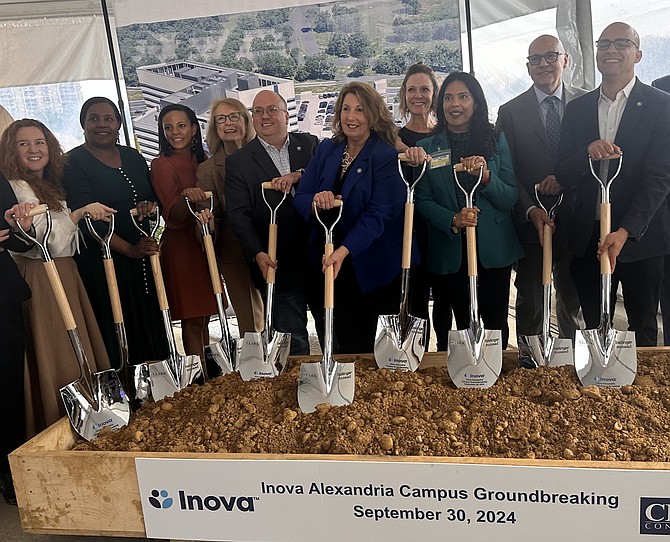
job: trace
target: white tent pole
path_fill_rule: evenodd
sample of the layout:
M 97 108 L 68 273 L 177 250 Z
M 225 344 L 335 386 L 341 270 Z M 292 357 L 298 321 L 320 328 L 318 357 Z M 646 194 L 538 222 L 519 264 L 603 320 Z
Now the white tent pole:
M 106 0 L 101 0 L 101 3 L 108 45 L 114 78 L 117 93 L 119 112 L 120 110 L 122 124 L 123 126 L 126 145 L 130 146 L 129 132 L 125 112 L 125 107 L 123 97 L 120 86 L 120 77 L 114 48 L 114 44 L 112 35 L 108 9 Z

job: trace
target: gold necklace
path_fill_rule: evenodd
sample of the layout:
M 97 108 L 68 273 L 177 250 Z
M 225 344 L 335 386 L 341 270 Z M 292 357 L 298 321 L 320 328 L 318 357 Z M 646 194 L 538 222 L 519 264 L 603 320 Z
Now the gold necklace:
M 348 151 L 348 146 L 345 146 L 345 148 L 342 156 L 341 167 L 342 173 L 344 173 L 355 159 L 357 155 L 357 154 L 352 156 Z

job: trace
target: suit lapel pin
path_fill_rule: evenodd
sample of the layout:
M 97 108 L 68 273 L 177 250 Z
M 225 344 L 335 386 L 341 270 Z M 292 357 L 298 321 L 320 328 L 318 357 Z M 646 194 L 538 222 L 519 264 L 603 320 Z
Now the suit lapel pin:
M 641 107 L 643 104 L 644 103 L 640 101 L 639 100 L 636 104 L 637 107 Z
M 358 173 L 356 174 L 361 174 L 363 170 L 361 170 L 363 169 L 359 167 L 360 168 L 357 168 L 356 172 Z
M 297 151 L 301 151 L 301 149 L 302 151 L 301 146 L 297 146 L 296 149 Z

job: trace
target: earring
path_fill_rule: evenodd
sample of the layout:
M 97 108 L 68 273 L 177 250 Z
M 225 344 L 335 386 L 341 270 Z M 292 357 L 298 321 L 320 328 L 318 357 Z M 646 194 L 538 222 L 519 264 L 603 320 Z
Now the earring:
M 197 141 L 195 136 L 193 136 L 192 139 L 191 144 L 191 148 L 192 152 L 195 152 L 196 150 L 196 143 Z

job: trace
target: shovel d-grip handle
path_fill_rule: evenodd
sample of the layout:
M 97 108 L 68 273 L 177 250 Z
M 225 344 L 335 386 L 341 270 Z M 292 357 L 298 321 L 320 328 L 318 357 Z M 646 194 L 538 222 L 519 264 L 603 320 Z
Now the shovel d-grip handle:
M 40 204 L 30 210 L 28 214 L 28 217 L 33 217 L 42 214 L 46 213 L 48 210 L 48 205 L 46 204 Z
M 466 238 L 468 274 L 469 277 L 476 277 L 478 273 L 477 268 L 477 254 L 476 227 L 472 226 L 466 228 Z M 469 191 L 465 190 L 458 180 L 457 173 L 466 171 L 463 163 L 458 163 L 453 166 L 454 176 L 456 183 L 464 194 L 466 199 L 466 207 L 474 207 L 473 200 L 473 195 L 476 189 L 480 184 L 486 170 L 483 163 L 479 169 L 479 176 L 477 181 Z
M 263 199 L 270 212 L 270 221 L 268 235 L 268 255 L 273 262 L 276 262 L 277 242 L 278 229 L 277 222 L 277 211 L 287 197 L 287 193 L 283 191 L 283 196 L 276 206 L 271 206 L 266 197 L 266 190 L 273 190 L 277 191 L 273 186 L 271 181 L 266 181 L 261 183 L 261 191 Z M 276 268 L 269 267 L 267 272 L 266 281 L 267 284 L 274 284 L 276 279 Z
M 326 226 L 322 221 L 319 215 L 319 210 L 315 204 L 313 204 L 315 214 L 317 219 L 325 229 L 326 239 L 324 254 L 326 261 L 333 254 L 334 248 L 332 238 L 333 229 L 341 217 L 343 206 L 342 200 L 336 198 L 333 203 L 333 208 L 339 208 L 340 210 L 338 217 L 330 226 Z M 324 309 L 330 309 L 334 308 L 334 270 L 332 265 L 326 267 L 324 274 L 325 275 L 324 284 Z
M 157 206 L 152 213 L 147 216 L 156 215 L 156 221 L 149 234 L 142 229 L 136 219 L 139 215 L 139 214 L 136 208 L 131 208 L 129 212 L 131 216 L 134 227 L 145 237 L 155 237 L 157 231 L 160 224 L 159 215 L 159 207 Z

